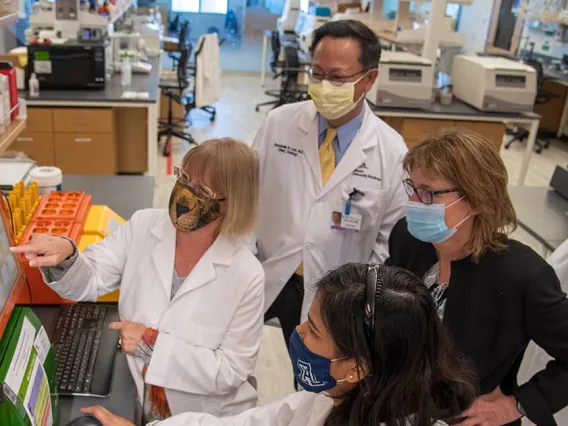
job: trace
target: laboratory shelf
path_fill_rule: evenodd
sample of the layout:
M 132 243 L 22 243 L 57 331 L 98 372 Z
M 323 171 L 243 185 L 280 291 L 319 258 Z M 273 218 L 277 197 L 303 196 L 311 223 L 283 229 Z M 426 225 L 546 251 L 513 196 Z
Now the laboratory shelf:
M 8 25 L 13 23 L 17 21 L 18 19 L 18 13 L 16 12 L 10 12 L 8 13 L 0 13 L 0 27 Z
M 6 128 L 4 133 L 0 134 L 0 152 L 4 151 L 13 143 L 26 127 L 26 119 L 22 120 L 16 120 L 12 121 L 10 125 Z

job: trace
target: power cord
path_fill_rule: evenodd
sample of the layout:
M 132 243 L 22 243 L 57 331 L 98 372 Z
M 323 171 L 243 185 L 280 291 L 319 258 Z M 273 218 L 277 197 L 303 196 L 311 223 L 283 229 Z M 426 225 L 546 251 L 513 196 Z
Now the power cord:
M 2 196 L 6 201 L 10 215 L 10 221 L 14 235 L 16 233 L 14 220 L 11 205 L 7 196 L 4 192 L 0 190 L 0 191 L 2 194 Z

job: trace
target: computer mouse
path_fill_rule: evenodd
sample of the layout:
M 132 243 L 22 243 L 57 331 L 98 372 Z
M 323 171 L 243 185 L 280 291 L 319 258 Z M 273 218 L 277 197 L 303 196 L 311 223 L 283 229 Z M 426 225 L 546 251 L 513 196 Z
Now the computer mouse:
M 84 415 L 84 416 L 76 418 L 68 423 L 67 426 L 103 426 L 103 425 L 99 420 L 94 417 L 90 415 Z

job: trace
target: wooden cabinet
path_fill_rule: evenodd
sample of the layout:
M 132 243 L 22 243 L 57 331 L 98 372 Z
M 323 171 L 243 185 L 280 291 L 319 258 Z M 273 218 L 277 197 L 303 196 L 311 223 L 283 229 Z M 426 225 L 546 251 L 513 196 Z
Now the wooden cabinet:
M 54 109 L 54 132 L 67 132 L 96 133 L 114 133 L 114 111 L 110 108 L 76 108 L 72 109 L 66 108 Z
M 54 146 L 53 133 L 47 132 L 30 132 L 26 130 L 16 140 L 10 147 L 10 150 L 24 152 L 27 156 L 35 161 L 39 166 L 53 166 L 55 164 Z
M 84 132 L 80 133 L 55 133 L 55 161 L 57 166 L 62 169 L 64 174 L 116 174 L 117 170 L 116 161 L 116 145 L 114 139 L 114 135 L 110 133 L 91 133 Z
M 380 117 L 389 125 L 402 135 L 408 148 L 412 148 L 421 142 L 425 138 L 430 135 L 436 134 L 448 129 L 456 128 L 469 130 L 479 134 L 494 142 L 497 148 L 500 149 L 505 131 L 505 124 L 498 122 L 468 121 L 460 120 L 430 119 L 407 117 Z

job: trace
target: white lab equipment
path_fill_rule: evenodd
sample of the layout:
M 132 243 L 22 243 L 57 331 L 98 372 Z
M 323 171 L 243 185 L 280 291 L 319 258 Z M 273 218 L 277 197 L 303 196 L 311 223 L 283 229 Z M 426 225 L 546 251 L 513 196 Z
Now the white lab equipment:
M 434 78 L 434 68 L 432 62 L 428 59 L 406 52 L 383 51 L 381 57 L 379 65 L 379 75 L 367 96 L 371 102 L 378 106 L 408 108 L 425 108 L 431 104 L 433 94 Z
M 295 31 L 296 23 L 299 17 L 301 8 L 301 0 L 286 0 L 283 11 L 281 17 L 277 21 L 277 29 L 281 35 L 282 34 Z
M 330 21 L 329 17 L 316 16 L 311 14 L 306 14 L 300 13 L 304 16 L 301 16 L 298 21 L 298 25 L 296 27 L 296 32 L 298 36 L 298 45 L 300 50 L 308 54 L 311 43 L 313 30 L 314 31 L 326 23 Z
M 132 68 L 130 64 L 130 61 L 127 54 L 125 52 L 121 65 L 121 85 L 124 86 L 130 86 L 132 79 Z
M 149 73 L 152 69 L 151 64 L 147 63 L 146 46 L 143 38 L 141 38 L 139 33 L 127 32 L 114 32 L 111 36 L 110 48 L 112 51 L 112 65 L 115 72 L 121 71 L 121 65 L 125 53 L 127 53 L 129 58 L 132 72 L 139 73 Z
M 163 47 L 163 37 L 162 26 L 157 22 L 152 21 L 151 17 L 143 16 L 134 16 L 132 20 L 132 32 L 139 34 L 139 37 L 145 42 L 145 50 L 148 56 L 156 57 L 160 55 Z
M 463 101 L 483 111 L 513 112 L 532 111 L 536 95 L 536 84 L 537 76 L 534 68 L 519 62 L 499 57 L 490 57 L 459 55 L 454 58 L 451 80 L 454 94 Z

